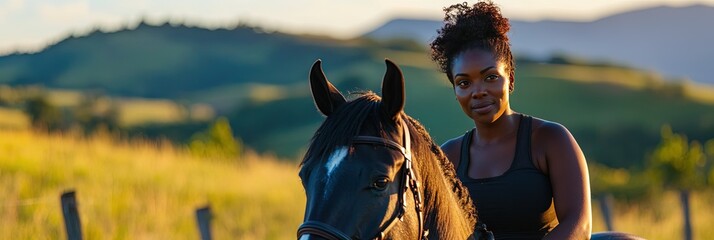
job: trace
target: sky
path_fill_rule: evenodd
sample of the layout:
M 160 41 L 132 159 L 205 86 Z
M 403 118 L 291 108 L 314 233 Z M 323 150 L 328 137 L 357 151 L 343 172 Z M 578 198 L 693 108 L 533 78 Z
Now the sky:
M 48 44 L 54 43 L 71 35 L 81 35 L 97 28 L 108 31 L 134 26 L 143 20 L 155 24 L 167 22 L 216 28 L 233 26 L 238 23 L 244 23 L 282 32 L 327 35 L 339 38 L 348 38 L 357 36 L 374 28 L 395 17 L 441 19 L 443 15 L 442 8 L 450 4 L 464 1 L 421 0 L 234 0 L 0 0 L 0 55 L 17 51 L 26 52 L 38 51 Z M 541 20 L 545 19 L 579 21 L 590 21 L 616 13 L 646 7 L 663 5 L 674 6 L 684 6 L 694 4 L 714 5 L 714 0 L 622 0 L 614 1 L 592 0 L 493 0 L 499 5 L 506 16 L 513 19 L 526 20 Z

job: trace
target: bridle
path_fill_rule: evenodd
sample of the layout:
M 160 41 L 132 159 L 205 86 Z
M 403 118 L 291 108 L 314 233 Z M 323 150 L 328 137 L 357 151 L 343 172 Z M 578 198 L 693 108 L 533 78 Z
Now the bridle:
M 425 229 L 423 202 L 421 192 L 419 191 L 420 185 L 412 167 L 412 158 L 410 142 L 410 135 L 408 127 L 404 121 L 400 120 L 403 131 L 403 146 L 391 140 L 379 137 L 369 136 L 355 136 L 352 140 L 352 145 L 364 144 L 373 145 L 384 146 L 401 152 L 405 160 L 401 168 L 402 173 L 398 195 L 397 210 L 393 213 L 391 218 L 386 225 L 379 228 L 380 232 L 373 239 L 382 240 L 390 230 L 396 224 L 397 220 L 402 221 L 408 206 L 405 200 L 407 196 L 407 191 L 410 189 L 414 197 L 415 205 L 415 209 L 418 216 L 420 239 L 426 240 L 429 232 Z M 305 234 L 311 234 L 331 240 L 350 240 L 351 238 L 331 225 L 317 221 L 313 221 L 307 220 L 298 228 L 297 237 L 299 238 Z

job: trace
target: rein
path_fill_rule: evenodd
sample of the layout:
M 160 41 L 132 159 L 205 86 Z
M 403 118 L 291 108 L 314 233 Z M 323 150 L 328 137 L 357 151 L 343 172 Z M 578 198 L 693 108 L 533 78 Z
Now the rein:
M 412 165 L 412 158 L 410 142 L 410 133 L 407 124 L 402 120 L 399 121 L 403 129 L 403 146 L 391 140 L 379 137 L 369 136 L 355 136 L 352 140 L 352 145 L 363 144 L 377 145 L 388 147 L 398 151 L 404 156 L 405 161 L 401 168 L 402 173 L 398 196 L 397 209 L 392 215 L 387 224 L 379 228 L 380 232 L 373 239 L 379 240 L 383 239 L 392 228 L 396 224 L 397 220 L 402 221 L 408 207 L 406 200 L 407 196 L 407 191 L 411 191 L 414 197 L 415 205 L 415 210 L 418 216 L 420 239 L 425 240 L 429 233 L 425 228 L 424 217 L 423 199 L 420 191 L 420 184 L 414 172 Z M 318 221 L 311 221 L 307 220 L 298 228 L 297 237 L 299 238 L 305 234 L 313 234 L 331 240 L 350 240 L 351 238 L 334 227 Z

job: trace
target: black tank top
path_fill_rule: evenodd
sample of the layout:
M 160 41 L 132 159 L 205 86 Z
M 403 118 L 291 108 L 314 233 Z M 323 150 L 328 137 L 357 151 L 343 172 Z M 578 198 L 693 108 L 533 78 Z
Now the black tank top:
M 475 128 L 466 133 L 462 141 L 460 162 L 457 171 L 457 175 L 469 191 L 477 210 L 479 221 L 485 223 L 488 229 L 493 231 L 496 239 L 541 239 L 558 224 L 552 200 L 552 191 L 549 177 L 533 166 L 531 154 L 531 128 L 532 116 L 521 115 L 517 136 L 516 152 L 509 169 L 502 175 L 494 177 L 475 179 L 468 176 L 468 171 L 470 163 L 469 154 L 470 144 Z

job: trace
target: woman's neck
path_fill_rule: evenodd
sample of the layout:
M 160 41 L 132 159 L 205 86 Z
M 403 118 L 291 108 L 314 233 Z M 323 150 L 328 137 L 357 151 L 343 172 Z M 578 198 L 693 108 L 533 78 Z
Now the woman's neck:
M 520 114 L 516 113 L 512 111 L 508 111 L 495 121 L 491 123 L 483 124 L 485 123 L 476 123 L 476 133 L 474 136 L 473 143 L 482 146 L 496 144 L 502 141 L 510 138 L 516 135 L 518 129 L 518 125 L 520 120 Z

